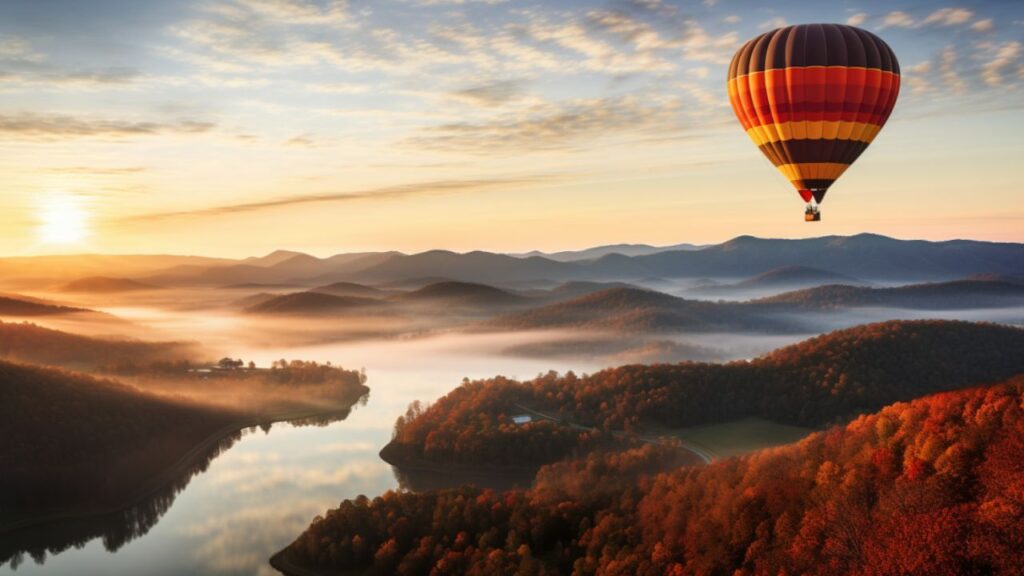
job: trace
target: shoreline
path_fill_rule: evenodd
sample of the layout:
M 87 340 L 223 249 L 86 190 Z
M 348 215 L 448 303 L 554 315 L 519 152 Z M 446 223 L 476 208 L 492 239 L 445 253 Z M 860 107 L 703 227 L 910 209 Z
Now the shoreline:
M 268 562 L 271 567 L 286 576 L 325 576 L 328 574 L 338 574 L 338 572 L 329 572 L 324 570 L 312 569 L 296 565 L 289 560 L 285 556 L 291 545 L 290 544 L 276 552 L 269 558 Z M 365 571 L 349 571 L 341 574 L 348 576 L 359 576 L 367 572 Z
M 449 463 L 440 463 L 421 457 L 409 457 L 400 453 L 405 450 L 401 445 L 391 441 L 379 451 L 378 456 L 389 465 L 402 470 L 469 476 L 478 475 L 482 476 L 507 473 L 524 473 L 531 472 L 535 474 L 539 469 L 548 464 L 532 464 L 510 465 L 483 464 Z
M 16 533 L 23 530 L 61 521 L 91 519 L 116 514 L 139 504 L 157 493 L 175 479 L 184 470 L 192 465 L 208 451 L 233 434 L 237 434 L 247 429 L 264 425 L 316 417 L 329 416 L 350 411 L 369 390 L 363 385 L 364 389 L 351 403 L 328 410 L 322 409 L 314 409 L 246 417 L 227 424 L 215 430 L 181 456 L 176 461 L 147 480 L 129 495 L 118 503 L 96 508 L 87 508 L 68 510 L 51 510 L 39 515 L 30 516 L 0 524 L 0 536 Z

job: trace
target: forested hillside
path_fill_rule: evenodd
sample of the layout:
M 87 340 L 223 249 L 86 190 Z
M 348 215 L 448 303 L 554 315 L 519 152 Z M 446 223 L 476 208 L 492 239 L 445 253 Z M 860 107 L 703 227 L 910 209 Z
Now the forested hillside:
M 795 331 L 796 323 L 779 315 L 772 316 L 762 313 L 762 308 L 738 303 L 716 302 L 683 299 L 659 292 L 636 288 L 617 287 L 592 293 L 573 299 L 501 316 L 482 324 L 483 329 L 496 330 L 512 330 L 574 328 L 609 330 L 619 333 L 637 333 L 675 331 L 707 332 L 740 330 L 785 332 Z
M 1019 377 L 1007 383 L 940 394 L 887 407 L 880 412 L 812 436 L 798 444 L 728 460 L 705 467 L 689 467 L 654 475 L 662 447 L 651 447 L 543 468 L 534 489 L 500 494 L 471 487 L 423 494 L 389 492 L 371 501 L 362 496 L 316 518 L 307 531 L 271 561 L 278 568 L 293 574 L 309 569 L 348 574 L 577 574 L 654 575 L 713 574 L 1019 574 L 1024 524 L 1024 379 Z
M 789 306 L 819 310 L 871 306 L 932 310 L 955 309 L 974 309 L 1018 306 L 1024 303 L 1024 284 L 1007 279 L 969 279 L 949 282 L 918 284 L 887 288 L 874 288 L 844 285 L 830 285 L 794 291 L 755 301 L 754 304 Z
M 651 425 L 673 429 L 755 416 L 791 425 L 818 427 L 897 402 L 940 391 L 1004 379 L 1024 371 L 1024 330 L 1000 325 L 947 321 L 892 321 L 842 330 L 790 346 L 749 362 L 631 365 L 604 370 L 589 376 L 549 374 L 523 383 L 501 377 L 465 383 L 425 410 L 416 405 L 396 423 L 394 438 L 382 454 L 394 462 L 413 457 L 451 463 L 492 463 L 513 461 L 542 464 L 561 459 L 576 451 L 591 449 L 596 432 L 586 432 L 542 420 L 515 426 L 510 417 L 530 408 L 602 432 L 617 430 L 637 431 Z
M 143 480 L 172 464 L 206 437 L 240 416 L 233 413 L 148 394 L 113 381 L 55 369 L 0 362 L 0 438 L 4 439 L 0 446 L 0 510 L 9 513 L 24 509 L 50 508 L 86 501 L 96 505 L 115 500 Z
M 146 342 L 134 340 L 117 340 L 89 337 L 46 328 L 30 323 L 10 323 L 0 322 L 0 358 L 83 369 L 130 362 L 143 364 L 160 361 L 183 360 L 195 360 L 200 354 L 197 344 L 183 342 Z

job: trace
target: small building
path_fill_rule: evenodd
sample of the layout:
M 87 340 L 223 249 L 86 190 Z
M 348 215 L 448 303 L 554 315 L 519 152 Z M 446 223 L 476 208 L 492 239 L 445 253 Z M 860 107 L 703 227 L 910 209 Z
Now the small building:
M 527 414 L 523 414 L 517 415 L 512 416 L 512 421 L 517 425 L 523 425 L 532 422 L 533 419 L 531 415 Z

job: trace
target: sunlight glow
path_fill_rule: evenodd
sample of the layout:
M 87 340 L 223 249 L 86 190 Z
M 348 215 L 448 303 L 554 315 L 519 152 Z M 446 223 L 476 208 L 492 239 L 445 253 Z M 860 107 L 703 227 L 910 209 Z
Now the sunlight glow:
M 82 242 L 88 234 L 88 214 L 80 199 L 74 195 L 63 193 L 58 193 L 45 198 L 39 207 L 38 216 L 39 223 L 38 230 L 39 239 L 43 242 L 49 244 L 70 244 Z

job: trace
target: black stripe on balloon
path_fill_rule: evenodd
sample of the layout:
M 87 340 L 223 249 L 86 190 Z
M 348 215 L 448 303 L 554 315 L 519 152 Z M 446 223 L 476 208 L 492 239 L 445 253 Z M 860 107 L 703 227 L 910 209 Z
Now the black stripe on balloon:
M 777 166 L 789 163 L 836 163 L 849 164 L 859 156 L 868 145 L 864 142 L 849 140 L 821 139 L 792 139 L 773 143 L 767 143 L 759 147 L 766 156 Z
M 805 179 L 803 182 L 804 187 L 816 192 L 825 191 L 836 181 L 833 179 Z M 821 192 L 820 195 L 823 197 L 825 193 Z M 819 194 L 815 194 L 816 199 Z

